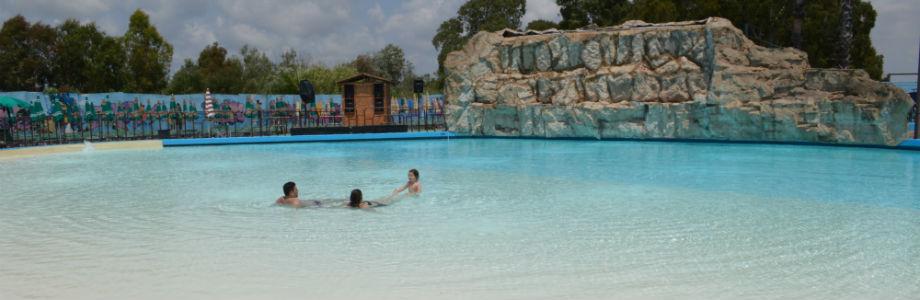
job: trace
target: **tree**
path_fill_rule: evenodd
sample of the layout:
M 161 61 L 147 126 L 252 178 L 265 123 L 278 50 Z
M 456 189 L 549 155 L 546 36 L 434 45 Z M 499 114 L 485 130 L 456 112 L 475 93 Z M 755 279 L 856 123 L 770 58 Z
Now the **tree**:
M 412 82 L 416 77 L 414 73 L 414 68 L 411 62 L 406 59 L 403 49 L 394 44 L 388 44 L 379 51 L 372 53 L 360 54 L 351 62 L 348 65 L 354 68 L 357 72 L 366 73 L 382 77 L 393 81 L 394 94 L 401 95 L 408 95 L 412 93 Z
M 652 23 L 672 22 L 678 20 L 679 16 L 676 4 L 671 0 L 637 0 L 633 3 L 633 7 L 628 15 L 630 19 L 634 19 L 641 20 Z
M 631 5 L 628 0 L 556 0 L 557 4 L 560 8 L 560 15 L 563 17 L 559 24 L 562 29 L 577 29 L 591 24 L 595 24 L 599 26 L 610 26 L 617 25 L 625 21 Z
M 399 47 L 393 44 L 388 44 L 373 56 L 373 62 L 376 70 L 379 70 L 382 76 L 397 83 L 402 81 L 407 63 L 403 50 Z
M 526 11 L 526 1 L 522 0 L 470 0 L 461 6 L 458 10 L 457 16 L 447 20 L 440 25 L 432 41 L 433 46 L 438 50 L 439 75 L 443 78 L 443 63 L 448 53 L 461 49 L 471 37 L 480 31 L 496 31 L 506 28 L 517 29 L 521 27 L 520 20 Z
M 195 93 L 199 93 L 204 90 L 200 74 L 197 66 L 193 60 L 189 59 L 185 59 L 183 64 L 177 72 L 173 76 L 169 85 L 169 92 L 176 94 Z
M 215 93 L 241 93 L 243 84 L 242 79 L 243 68 L 239 58 L 227 56 L 227 50 L 221 46 L 216 41 L 214 43 L 204 48 L 199 55 L 197 65 L 201 80 L 205 88 L 210 90 Z
M 242 91 L 248 93 L 264 93 L 268 92 L 270 83 L 274 80 L 275 66 L 267 56 L 256 48 L 246 45 L 241 49 L 243 82 Z
M 804 0 L 794 0 L 795 2 L 793 13 L 792 39 L 791 46 L 799 49 L 803 49 L 803 34 L 802 36 L 803 28 L 803 20 L 805 16 L 804 7 Z
M 167 86 L 167 78 L 173 53 L 173 47 L 160 35 L 155 27 L 150 22 L 147 14 L 138 9 L 131 15 L 128 29 L 124 36 L 124 47 L 127 54 L 127 72 L 128 76 L 126 86 L 127 90 L 135 92 L 160 92 Z
M 876 13 L 870 2 L 863 0 L 813 0 L 809 1 L 771 0 L 750 1 L 744 0 L 617 0 L 613 1 L 597 0 L 557 0 L 562 18 L 559 25 L 564 29 L 573 29 L 592 24 L 607 26 L 620 24 L 628 18 L 639 19 L 649 22 L 666 22 L 686 20 L 697 20 L 713 16 L 727 18 L 749 38 L 758 44 L 770 47 L 786 47 L 793 46 L 807 52 L 810 65 L 822 68 L 841 66 L 842 56 L 849 52 L 849 67 L 865 69 L 873 79 L 880 79 L 882 74 L 883 57 L 877 53 L 871 43 L 870 33 L 875 23 Z M 843 13 L 841 1 L 852 3 L 850 13 Z M 841 39 L 841 33 L 848 33 L 852 36 Z M 851 20 L 852 25 L 847 25 L 841 20 Z
M 31 24 L 20 14 L 5 21 L 0 31 L 0 90 L 34 90 L 38 88 L 46 87 L 52 82 L 53 74 L 51 62 L 54 57 L 54 49 L 57 32 L 51 27 L 39 22 Z
M 541 31 L 556 28 L 560 27 L 558 26 L 560 25 L 556 23 L 551 21 L 540 19 L 536 19 L 538 20 L 533 20 L 527 24 L 526 29 L 528 30 L 532 30 Z
M 353 60 L 351 64 L 357 71 L 357 72 L 378 75 L 378 76 L 382 75 L 380 71 L 376 69 L 373 56 L 369 54 L 360 54 Z
M 841 8 L 839 34 L 839 41 L 837 44 L 838 52 L 837 65 L 841 68 L 849 68 L 851 59 L 850 52 L 853 42 L 853 0 L 841 0 L 840 4 Z
M 82 24 L 75 20 L 71 19 L 61 24 L 57 29 L 57 39 L 55 43 L 55 55 L 53 63 L 54 75 L 54 83 L 64 91 L 72 90 L 86 92 L 116 91 L 123 89 L 125 76 L 124 72 L 125 60 L 124 51 L 117 38 L 111 37 L 100 31 L 94 23 Z

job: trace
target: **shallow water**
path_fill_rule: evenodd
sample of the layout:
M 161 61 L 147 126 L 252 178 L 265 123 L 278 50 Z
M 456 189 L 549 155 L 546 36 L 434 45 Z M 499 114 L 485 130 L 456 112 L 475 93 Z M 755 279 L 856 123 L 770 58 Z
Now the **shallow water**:
M 97 151 L 0 162 L 0 299 L 40 298 L 229 299 L 613 299 L 915 299 L 920 292 L 920 152 L 830 147 L 633 142 L 454 139 L 450 140 L 328 143 L 173 148 L 151 151 Z M 367 198 L 382 197 L 403 183 L 409 168 L 419 168 L 425 193 L 369 212 L 343 209 L 292 209 L 272 206 L 286 180 L 297 181 L 302 198 L 344 198 L 352 188 L 361 188 Z

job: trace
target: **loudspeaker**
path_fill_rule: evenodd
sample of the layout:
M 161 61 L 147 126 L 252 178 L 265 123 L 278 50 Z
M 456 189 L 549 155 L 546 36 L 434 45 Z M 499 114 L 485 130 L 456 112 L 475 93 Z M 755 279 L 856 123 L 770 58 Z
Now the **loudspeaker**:
M 413 83 L 414 93 L 423 93 L 424 91 L 424 81 L 419 79 L 415 79 Z
M 313 85 L 307 80 L 301 80 L 299 84 L 299 94 L 302 102 L 307 103 L 311 103 L 315 102 L 315 91 Z

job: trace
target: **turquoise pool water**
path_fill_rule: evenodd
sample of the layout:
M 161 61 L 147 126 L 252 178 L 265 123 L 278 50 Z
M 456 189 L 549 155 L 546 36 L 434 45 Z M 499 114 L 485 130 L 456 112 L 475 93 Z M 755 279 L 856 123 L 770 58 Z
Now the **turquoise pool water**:
M 915 299 L 920 293 L 920 152 L 832 147 L 634 142 L 453 139 L 445 140 L 292 144 L 170 148 L 154 151 L 88 152 L 0 162 L 0 298 L 247 299 Z M 341 209 L 292 209 L 270 206 L 287 180 L 297 181 L 302 198 L 344 198 L 352 188 L 361 188 L 369 199 L 383 196 L 403 182 L 409 168 L 419 168 L 425 193 L 370 212 Z

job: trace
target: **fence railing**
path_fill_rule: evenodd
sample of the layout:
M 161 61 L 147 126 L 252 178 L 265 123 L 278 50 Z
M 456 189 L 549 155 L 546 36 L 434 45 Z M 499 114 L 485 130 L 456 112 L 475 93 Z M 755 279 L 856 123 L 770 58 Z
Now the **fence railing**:
M 350 113 L 335 111 L 309 110 L 298 111 L 278 109 L 274 110 L 233 111 L 215 111 L 211 117 L 207 117 L 204 112 L 124 112 L 50 116 L 32 117 L 24 114 L 0 117 L 0 147 L 14 147 L 71 143 L 155 139 L 162 139 L 286 135 L 296 128 L 351 127 L 382 125 L 406 125 L 409 131 L 428 131 L 445 129 L 444 115 L 440 110 L 408 109 L 391 112 L 376 112 L 372 109 L 355 111 Z

